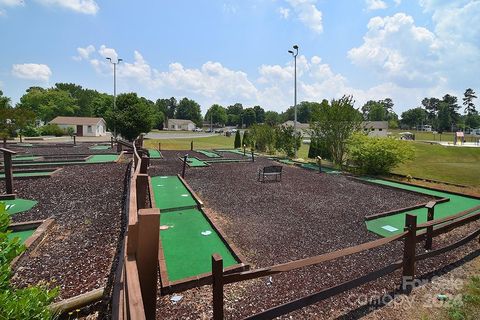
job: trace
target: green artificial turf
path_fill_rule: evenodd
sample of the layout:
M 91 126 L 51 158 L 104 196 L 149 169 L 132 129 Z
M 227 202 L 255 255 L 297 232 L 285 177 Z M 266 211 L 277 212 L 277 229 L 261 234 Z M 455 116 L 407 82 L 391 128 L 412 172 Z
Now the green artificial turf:
M 117 160 L 118 156 L 119 155 L 113 154 L 103 154 L 99 155 L 93 155 L 86 160 L 87 163 L 99 163 L 114 162 Z
M 211 159 L 209 160 L 205 160 L 205 162 L 210 163 L 230 163 L 247 162 L 251 162 L 251 160 L 233 159 Z
M 422 192 L 420 193 L 451 199 L 448 202 L 440 203 L 435 206 L 435 214 L 434 219 L 437 219 L 453 215 L 471 208 L 480 205 L 480 200 L 468 197 L 441 191 L 435 191 L 420 187 L 407 185 L 379 179 L 367 178 L 365 180 L 378 184 L 392 186 L 401 189 Z M 371 220 L 365 222 L 368 230 L 385 237 L 391 236 L 403 232 L 405 224 L 405 216 L 407 213 L 417 215 L 417 223 L 419 224 L 427 221 L 427 208 L 421 208 Z M 398 230 L 389 231 L 383 228 L 381 228 L 386 226 L 388 228 L 390 226 Z
M 35 172 L 14 172 L 13 175 L 14 179 L 16 177 L 31 177 L 48 176 L 52 174 L 53 170 L 49 171 Z M 0 173 L 0 179 L 5 179 L 5 173 Z
M 284 164 L 293 165 L 295 164 L 295 162 L 289 159 L 282 159 L 278 160 L 278 161 Z
M 8 240 L 9 238 L 10 240 L 17 237 L 20 239 L 21 243 L 25 243 L 26 240 L 34 233 L 35 229 L 31 229 L 33 230 L 27 230 L 11 232 L 8 236 Z
M 194 207 L 197 205 L 193 197 L 179 179 L 178 177 L 174 176 L 157 176 L 151 178 L 151 181 L 154 194 L 155 201 L 157 206 L 161 211 L 171 209 L 177 208 Z
M 34 161 L 27 163 L 22 163 L 14 164 L 15 167 L 27 166 L 46 165 L 69 165 L 84 164 L 103 163 L 114 162 L 118 159 L 118 155 L 114 154 L 100 154 L 96 155 L 93 155 L 89 157 L 86 161 L 58 162 L 54 161 L 50 161 L 34 162 Z
M 223 149 L 219 150 L 215 150 L 215 151 L 222 152 L 227 152 L 242 155 L 243 157 L 244 153 L 243 150 L 237 149 Z M 251 156 L 251 152 L 248 151 L 248 149 L 245 153 L 245 156 Z
M 204 167 L 209 165 L 205 162 L 195 157 L 188 157 L 187 161 L 187 165 L 190 167 Z
M 90 150 L 107 150 L 111 148 L 111 146 L 109 145 L 97 145 L 89 147 Z
M 18 198 L 17 199 L 11 200 L 1 200 L 0 202 L 1 202 L 5 203 L 8 215 L 13 215 L 17 213 L 27 211 L 34 207 L 38 202 L 36 201 Z
M 217 253 L 221 255 L 223 259 L 224 268 L 234 265 L 238 263 L 232 254 L 201 211 L 194 209 L 189 209 L 185 210 L 175 211 L 161 213 L 161 225 L 170 227 L 160 232 L 169 280 L 174 281 L 201 274 L 211 272 L 211 255 Z M 201 235 L 206 231 L 210 231 L 210 235 Z
M 149 155 L 151 159 L 159 159 L 163 158 L 161 152 L 155 149 L 148 149 Z
M 14 162 L 17 161 L 33 161 L 38 159 L 42 157 L 37 156 L 33 156 L 31 155 L 29 156 L 17 156 L 12 158 L 12 159 Z
M 195 151 L 204 155 L 210 158 L 219 158 L 222 157 L 218 154 L 214 152 L 205 150 L 195 150 Z
M 300 165 L 302 168 L 318 171 L 318 165 L 311 163 L 303 163 Z M 323 172 L 331 174 L 340 174 L 341 172 L 332 168 L 326 167 L 327 166 L 322 166 L 322 172 Z

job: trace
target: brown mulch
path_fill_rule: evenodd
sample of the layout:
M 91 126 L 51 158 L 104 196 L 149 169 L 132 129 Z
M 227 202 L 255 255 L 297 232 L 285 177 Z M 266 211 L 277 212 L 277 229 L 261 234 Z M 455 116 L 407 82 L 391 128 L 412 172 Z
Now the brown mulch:
M 214 164 L 205 168 L 187 168 L 186 180 L 205 203 L 206 210 L 217 215 L 217 222 L 254 268 L 264 267 L 333 251 L 378 239 L 376 235 L 367 231 L 364 221 L 366 215 L 427 202 L 431 197 L 357 182 L 343 175 L 320 174 L 292 166 L 284 166 L 283 180 L 279 183 L 260 183 L 256 181 L 257 169 L 274 163 L 264 158 L 257 158 L 255 163 L 240 163 Z M 376 249 L 315 266 L 274 276 L 271 280 L 263 278 L 229 285 L 225 287 L 225 300 L 226 316 L 235 320 L 340 283 L 378 269 L 402 258 L 402 242 L 396 242 Z M 393 290 L 398 286 L 401 273 L 397 272 L 345 293 L 295 312 L 284 317 L 319 319 L 342 318 L 357 318 L 369 311 L 369 307 L 360 307 L 357 297 Z M 211 288 L 207 286 L 182 292 L 183 300 L 176 305 L 169 301 L 170 296 L 159 297 L 157 318 L 188 318 L 193 319 L 211 317 Z M 476 243 L 471 244 L 434 259 L 417 263 L 418 274 L 424 274 L 448 264 L 478 247 Z M 153 162 L 149 175 L 173 175 L 181 172 L 182 162 L 176 159 L 181 152 L 163 151 L 164 160 Z M 479 224 L 472 224 L 434 241 L 434 247 L 458 239 Z
M 56 222 L 36 248 L 27 252 L 17 265 L 14 271 L 13 283 L 20 287 L 45 281 L 60 287 L 60 295 L 57 300 L 68 298 L 106 285 L 117 246 L 122 220 L 122 204 L 124 193 L 124 180 L 127 167 L 126 160 L 118 163 L 111 163 L 87 165 L 76 165 L 64 166 L 63 170 L 49 178 L 21 180 L 14 180 L 14 187 L 17 197 L 39 201 L 37 205 L 27 212 L 16 214 L 13 218 L 13 222 L 44 219 L 52 216 Z M 67 151 L 54 148 L 42 148 L 45 154 L 60 154 Z M 88 147 L 84 147 L 79 153 L 88 153 Z M 4 184 L 0 182 L 0 192 L 4 192 Z M 36 149 L 34 154 L 39 154 Z

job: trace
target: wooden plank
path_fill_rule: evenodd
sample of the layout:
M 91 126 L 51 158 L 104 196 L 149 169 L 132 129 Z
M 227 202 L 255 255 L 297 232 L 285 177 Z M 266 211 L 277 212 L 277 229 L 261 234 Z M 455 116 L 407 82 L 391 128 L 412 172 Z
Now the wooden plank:
M 432 235 L 434 237 L 447 232 L 451 231 L 451 230 L 469 223 L 479 219 L 480 217 L 480 212 L 477 213 L 470 216 L 467 216 L 456 221 L 454 221 L 450 223 L 433 230 Z
M 352 280 L 345 282 L 333 287 L 328 288 L 307 296 L 289 302 L 245 318 L 246 319 L 253 319 L 257 320 L 266 319 L 272 319 L 291 312 L 313 304 L 352 289 L 386 275 L 398 269 L 402 266 L 402 262 L 398 261 L 383 268 Z
M 49 309 L 53 311 L 54 313 L 59 314 L 65 313 L 74 310 L 79 309 L 92 303 L 99 301 L 103 298 L 105 288 L 102 287 L 77 296 L 73 297 L 54 303 L 49 306 Z
M 133 256 L 127 256 L 125 259 L 125 274 L 127 286 L 127 292 L 128 318 L 138 320 L 146 320 L 145 312 L 142 297 L 139 278 L 137 264 Z
M 223 285 L 224 287 L 223 280 L 223 261 L 222 257 L 218 254 L 212 254 L 212 268 L 213 282 L 212 286 L 213 296 L 213 320 L 224 320 L 224 306 Z
M 454 220 L 469 214 L 478 210 L 480 210 L 480 205 L 463 211 L 454 215 L 453 215 L 439 219 L 434 220 L 432 221 L 428 221 L 417 226 L 417 229 L 421 229 L 426 228 L 430 226 L 434 226 L 443 223 L 453 220 Z
M 368 250 L 385 245 L 389 243 L 400 239 L 406 236 L 407 232 L 402 233 L 388 238 L 383 238 L 359 245 L 320 255 L 313 257 L 298 260 L 265 268 L 248 271 L 227 275 L 224 276 L 224 282 L 225 284 L 262 277 L 284 272 L 325 262 Z
M 404 244 L 403 261 L 402 284 L 402 288 L 408 292 L 409 292 L 413 289 L 410 284 L 407 288 L 407 284 L 412 283 L 415 276 L 415 249 L 416 243 L 417 217 L 416 215 L 406 214 L 405 219 L 405 229 L 408 233 L 405 239 Z

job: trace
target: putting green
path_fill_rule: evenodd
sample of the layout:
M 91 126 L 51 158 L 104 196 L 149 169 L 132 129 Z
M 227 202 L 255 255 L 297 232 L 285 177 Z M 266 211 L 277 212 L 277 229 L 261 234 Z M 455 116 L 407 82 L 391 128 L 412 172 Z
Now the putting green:
M 89 147 L 90 150 L 107 150 L 111 148 L 111 146 L 107 145 L 97 145 Z
M 167 272 L 170 282 L 201 274 L 211 272 L 211 254 L 216 253 L 221 254 L 224 262 L 224 268 L 238 263 L 232 254 L 203 213 L 196 208 L 197 204 L 187 189 L 177 176 L 158 176 L 152 178 L 152 187 L 157 208 L 161 210 L 160 225 L 169 228 L 160 231 L 160 235 L 167 268 Z
M 227 152 L 242 155 L 243 157 L 244 153 L 243 150 L 235 149 L 223 149 L 219 150 L 215 150 L 215 151 L 222 152 Z M 251 156 L 251 152 L 250 152 L 247 150 L 245 154 L 245 156 Z
M 435 206 L 435 219 L 447 217 L 476 206 L 480 205 L 480 200 L 464 196 L 454 194 L 442 191 L 436 191 L 420 187 L 407 185 L 379 179 L 365 178 L 365 180 L 382 185 L 392 186 L 401 189 L 414 191 L 429 195 L 451 199 L 448 202 L 440 203 Z M 421 208 L 371 220 L 365 222 L 368 230 L 385 237 L 391 236 L 403 232 L 405 224 L 405 216 L 407 213 L 417 215 L 417 223 L 419 224 L 427 221 L 427 208 Z M 473 214 L 480 211 L 480 210 L 472 213 Z
M 49 171 L 35 172 L 14 172 L 13 175 L 14 179 L 16 177 L 32 177 L 49 176 L 52 174 L 53 170 Z M 4 179 L 5 177 L 5 173 L 0 173 L 0 179 Z
M 284 164 L 293 165 L 295 164 L 295 162 L 289 159 L 282 159 L 278 160 L 278 161 Z
M 8 214 L 11 215 L 22 212 L 27 211 L 34 207 L 38 202 L 36 201 L 18 198 L 17 199 L 11 200 L 4 200 L 0 201 L 1 203 L 5 203 L 6 209 Z
M 33 144 L 27 143 L 17 143 L 17 146 L 26 147 L 33 147 Z
M 179 179 L 175 176 L 157 176 L 151 178 L 151 181 L 154 194 L 155 201 L 158 208 L 162 210 L 166 210 L 178 208 L 194 208 L 197 204 L 194 199 L 186 188 Z
M 114 162 L 117 160 L 118 156 L 119 155 L 113 154 L 104 154 L 100 155 L 93 155 L 85 161 L 88 163 L 99 163 Z
M 165 260 L 167 267 L 167 273 L 170 281 L 174 281 L 201 274 L 211 272 L 211 254 L 218 253 L 223 257 L 224 268 L 234 265 L 238 263 L 229 250 L 208 221 L 202 212 L 196 209 L 183 210 L 161 213 L 160 222 L 162 226 L 168 226 L 168 229 L 160 231 Z
M 251 160 L 244 159 L 246 160 L 238 159 L 209 159 L 211 160 L 207 160 L 204 162 L 211 163 L 230 163 L 247 162 L 251 162 Z
M 34 233 L 35 229 L 31 229 L 33 230 L 27 230 L 11 232 L 8 236 L 8 239 L 12 240 L 13 239 L 18 237 L 20 240 L 22 244 Z
M 90 156 L 87 160 L 83 161 L 78 161 L 64 162 L 60 161 L 58 162 L 52 161 L 34 162 L 34 161 L 27 163 L 22 163 L 14 164 L 14 167 L 28 166 L 53 165 L 70 165 L 83 164 L 102 163 L 115 162 L 119 156 L 115 154 L 102 154 L 100 155 L 94 155 Z
M 17 156 L 12 159 L 14 162 L 17 161 L 32 161 L 42 158 L 38 156 Z
M 155 149 L 148 149 L 149 155 L 151 159 L 159 159 L 163 158 L 161 152 Z
M 217 153 L 205 150 L 195 150 L 195 151 L 204 155 L 210 158 L 219 158 L 222 157 L 218 154 Z
M 304 163 L 300 164 L 301 167 L 307 169 L 314 170 L 318 171 L 318 165 L 311 163 Z M 340 174 L 341 172 L 332 168 L 322 166 L 322 172 L 323 172 L 331 174 Z
M 195 157 L 188 157 L 187 161 L 187 165 L 190 167 L 204 167 L 209 165 L 206 162 L 202 161 Z

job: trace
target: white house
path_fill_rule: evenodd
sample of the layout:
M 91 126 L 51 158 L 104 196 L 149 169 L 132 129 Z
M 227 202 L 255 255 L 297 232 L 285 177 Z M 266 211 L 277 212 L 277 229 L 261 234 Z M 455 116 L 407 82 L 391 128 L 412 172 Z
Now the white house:
M 164 127 L 164 130 L 173 130 L 180 131 L 178 130 L 189 131 L 193 131 L 196 127 L 195 123 L 194 122 L 190 120 L 178 119 L 167 119 L 166 124 Z
M 78 136 L 106 136 L 106 123 L 103 118 L 83 117 L 70 117 L 58 116 L 48 123 L 53 124 L 57 124 L 61 128 L 66 130 L 69 128 L 74 128 L 74 133 Z
M 363 121 L 362 125 L 364 132 L 368 132 L 369 137 L 370 136 L 379 137 L 387 137 L 388 126 L 388 122 L 386 121 Z

